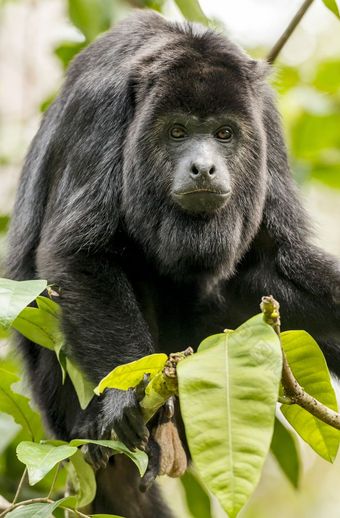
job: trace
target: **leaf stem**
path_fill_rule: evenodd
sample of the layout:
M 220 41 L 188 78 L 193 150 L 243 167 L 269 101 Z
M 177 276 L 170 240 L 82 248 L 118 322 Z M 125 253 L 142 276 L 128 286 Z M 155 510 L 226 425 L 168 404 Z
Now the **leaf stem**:
M 13 500 L 12 503 L 13 506 L 17 501 L 23 485 L 26 477 L 27 471 L 27 467 L 26 465 L 22 475 L 18 486 Z
M 336 429 L 340 430 L 340 414 L 334 411 L 326 406 L 306 392 L 303 389 L 294 376 L 288 363 L 287 358 L 281 344 L 283 362 L 282 373 L 282 383 L 284 390 L 285 396 L 290 399 L 290 404 L 297 404 L 322 421 Z M 280 322 L 279 303 L 271 296 L 262 297 L 261 307 L 264 317 L 265 322 L 272 326 L 279 338 L 281 343 L 280 332 Z
M 51 486 L 47 497 L 49 499 L 51 498 L 54 488 L 59 472 L 60 467 L 60 463 L 59 462 L 55 471 Z
M 305 0 L 283 33 L 274 45 L 268 54 L 266 59 L 268 63 L 273 64 L 276 59 L 284 46 L 290 37 L 305 14 L 313 2 L 313 0 Z

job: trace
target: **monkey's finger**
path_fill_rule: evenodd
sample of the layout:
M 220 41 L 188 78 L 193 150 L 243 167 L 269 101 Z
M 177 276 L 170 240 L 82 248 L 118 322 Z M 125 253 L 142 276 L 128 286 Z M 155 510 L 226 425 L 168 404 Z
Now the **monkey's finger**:
M 135 433 L 131 428 L 128 422 L 125 419 L 115 424 L 114 430 L 117 435 L 118 439 L 126 445 L 129 449 L 133 451 L 137 448 L 141 446 L 142 442 L 141 440 Z
M 141 480 L 139 488 L 144 493 L 152 485 L 159 473 L 160 467 L 160 447 L 156 441 L 151 438 L 148 444 L 147 450 L 148 456 L 148 466 L 146 471 L 144 475 Z
M 143 417 L 139 408 L 133 408 L 125 413 L 125 417 L 130 426 L 133 430 L 137 437 L 139 437 L 143 441 L 147 441 L 149 437 L 149 431 L 144 422 Z
M 111 453 L 110 449 L 106 448 L 93 444 L 88 444 L 83 446 L 82 450 L 84 454 L 85 459 L 88 463 L 92 465 L 95 470 L 102 468 L 105 468 L 108 462 Z

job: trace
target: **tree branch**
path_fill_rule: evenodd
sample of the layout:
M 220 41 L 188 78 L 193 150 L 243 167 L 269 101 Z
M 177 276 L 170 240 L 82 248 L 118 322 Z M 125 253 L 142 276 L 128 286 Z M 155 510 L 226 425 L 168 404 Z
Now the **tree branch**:
M 303 389 L 295 378 L 291 370 L 284 352 L 281 346 L 283 359 L 282 378 L 282 383 L 284 390 L 285 396 L 289 398 L 291 404 L 297 404 L 306 410 L 311 414 L 327 424 L 337 429 L 340 429 L 340 414 L 332 410 L 307 393 Z M 264 319 L 274 330 L 280 339 L 280 322 L 279 303 L 271 296 L 266 296 L 262 298 L 261 309 L 264 315 Z
M 313 0 L 305 0 L 283 33 L 272 48 L 268 54 L 266 59 L 268 63 L 273 64 L 276 59 L 284 46 L 290 37 L 305 14 L 313 2 Z

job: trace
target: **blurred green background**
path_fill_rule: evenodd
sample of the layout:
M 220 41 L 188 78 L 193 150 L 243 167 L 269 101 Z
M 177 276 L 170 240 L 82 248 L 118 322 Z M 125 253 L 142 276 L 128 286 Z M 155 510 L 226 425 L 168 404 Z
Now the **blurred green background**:
M 255 57 L 264 58 L 302 2 L 297 0 L 206 0 L 199 2 L 179 0 L 5 0 L 0 1 L 0 275 L 4 271 L 1 261 L 5 253 L 5 237 L 23 157 L 38 126 L 42 114 L 57 92 L 70 59 L 96 37 L 126 15 L 133 8 L 153 7 L 175 21 L 187 18 L 209 23 L 231 37 Z M 293 173 L 300 186 L 302 201 L 308 209 L 315 228 L 314 241 L 340 258 L 340 23 L 320 0 L 316 0 L 280 54 L 270 79 L 278 95 L 278 101 L 289 147 Z M 317 457 L 304 445 L 300 445 L 304 467 L 299 490 L 294 490 L 281 473 L 273 458 L 269 458 L 260 484 L 245 511 L 240 515 L 244 518 L 305 518 L 340 518 L 340 458 L 333 467 Z M 9 417 L 0 414 L 0 494 L 10 498 L 13 494 L 23 467 L 15 458 L 14 452 L 18 430 Z M 161 481 L 168 499 L 180 518 L 190 517 L 183 498 L 183 489 L 177 481 L 168 479 Z M 0 341 L 0 362 L 19 362 L 9 354 L 7 340 Z M 216 518 L 225 516 L 215 503 L 214 514 Z

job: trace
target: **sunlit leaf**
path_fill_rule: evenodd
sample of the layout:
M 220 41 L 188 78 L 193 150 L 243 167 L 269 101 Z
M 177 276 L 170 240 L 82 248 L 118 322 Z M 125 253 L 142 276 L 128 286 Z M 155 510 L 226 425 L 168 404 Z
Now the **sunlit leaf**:
M 297 446 L 298 448 L 297 442 L 291 432 L 276 418 L 275 421 L 274 432 L 271 445 L 271 450 L 283 472 L 295 488 L 298 488 L 300 469 L 300 461 Z
M 25 434 L 32 440 L 39 440 L 42 435 L 42 426 L 40 416 L 30 407 L 28 398 L 16 392 L 10 387 L 20 379 L 16 375 L 3 369 L 0 369 L 0 411 L 10 415 L 14 418 L 15 422 L 21 426 Z
M 41 293 L 47 288 L 47 281 L 43 280 L 20 281 L 16 281 L 0 278 L 0 326 L 6 329 L 9 328 L 12 323 L 21 311 Z
M 258 482 L 263 464 L 268 452 L 273 431 L 275 409 L 281 376 L 282 356 L 278 338 L 273 329 L 264 322 L 261 314 L 248 321 L 232 333 L 221 334 L 215 346 L 210 346 L 180 362 L 177 368 L 181 408 L 190 450 L 194 463 L 202 480 L 218 499 L 230 518 L 235 517 L 248 499 Z
M 305 331 L 288 331 L 281 334 L 283 348 L 287 357 L 288 362 L 293 373 L 296 379 L 306 392 L 334 411 L 338 409 L 335 393 L 331 383 L 330 377 L 326 362 L 322 353 L 318 345 L 312 337 Z M 281 406 L 281 411 L 291 425 L 297 432 L 314 450 L 317 453 L 327 461 L 333 462 L 336 456 L 339 446 L 340 436 L 340 432 L 312 415 L 298 405 L 287 405 L 285 404 Z
M 144 374 L 149 374 L 151 379 L 157 374 L 162 371 L 168 358 L 166 354 L 158 353 L 160 354 L 151 354 L 140 359 L 117 367 L 101 380 L 99 384 L 95 389 L 95 393 L 98 395 L 102 393 L 106 388 L 113 388 L 123 390 L 127 390 L 132 387 L 135 387 L 143 378 Z
M 77 449 L 76 447 L 67 445 L 55 446 L 51 444 L 42 444 L 24 441 L 19 443 L 16 450 L 18 459 L 27 466 L 29 481 L 30 485 L 34 485 L 41 480 L 61 461 L 70 457 L 76 453 Z

